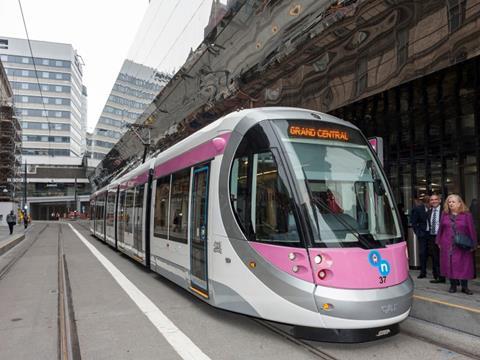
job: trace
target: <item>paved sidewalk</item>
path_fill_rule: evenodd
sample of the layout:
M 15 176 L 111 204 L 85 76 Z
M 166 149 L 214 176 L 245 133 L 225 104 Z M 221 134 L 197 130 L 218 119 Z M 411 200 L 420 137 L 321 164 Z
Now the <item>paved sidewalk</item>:
M 0 256 L 4 253 L 9 250 L 23 240 L 25 236 L 25 230 L 23 224 L 21 225 L 15 225 L 14 230 L 12 236 L 10 234 L 8 226 L 0 226 Z
M 469 281 L 469 288 L 475 293 L 472 295 L 467 295 L 462 293 L 459 286 L 457 293 L 452 294 L 448 292 L 449 286 L 448 278 L 445 284 L 434 284 L 430 283 L 431 278 L 417 279 L 419 272 L 417 269 L 409 272 L 415 284 L 414 299 L 411 315 L 416 318 L 436 324 L 464 332 L 480 337 L 480 282 L 478 279 Z

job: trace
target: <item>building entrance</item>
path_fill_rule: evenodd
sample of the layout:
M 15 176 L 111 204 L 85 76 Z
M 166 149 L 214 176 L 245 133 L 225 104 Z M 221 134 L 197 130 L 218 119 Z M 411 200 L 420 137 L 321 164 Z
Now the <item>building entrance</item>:
M 57 203 L 32 203 L 30 213 L 31 211 L 32 220 L 57 220 L 57 213 L 60 218 L 67 217 L 69 213 L 74 208 L 67 203 L 63 202 L 59 202 Z M 54 214 L 54 216 L 51 215 Z

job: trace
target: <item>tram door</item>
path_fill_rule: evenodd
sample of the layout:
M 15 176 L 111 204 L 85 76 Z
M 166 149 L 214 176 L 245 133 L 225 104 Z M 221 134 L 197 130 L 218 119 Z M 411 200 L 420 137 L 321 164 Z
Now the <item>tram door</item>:
M 192 185 L 190 233 L 190 258 L 191 286 L 194 291 L 205 297 L 208 297 L 208 273 L 207 268 L 208 214 L 208 193 L 209 165 L 194 168 L 193 173 Z

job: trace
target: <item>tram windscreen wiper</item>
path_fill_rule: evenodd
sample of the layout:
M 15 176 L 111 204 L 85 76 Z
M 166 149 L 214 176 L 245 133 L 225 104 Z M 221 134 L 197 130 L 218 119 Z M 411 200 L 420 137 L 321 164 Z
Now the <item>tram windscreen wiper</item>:
M 325 210 L 331 215 L 350 233 L 356 237 L 358 241 L 368 248 L 372 245 L 372 239 L 366 237 L 360 233 L 352 226 L 338 214 L 332 211 L 327 204 L 320 200 L 311 196 L 311 199 L 314 204 L 320 207 Z M 317 219 L 317 226 L 321 226 L 320 225 Z
M 366 169 L 368 169 L 372 178 L 373 182 L 373 188 L 375 193 L 379 196 L 384 196 L 386 193 L 386 191 L 382 181 L 379 176 L 378 172 L 375 166 L 374 165 L 373 160 L 368 160 L 366 163 Z

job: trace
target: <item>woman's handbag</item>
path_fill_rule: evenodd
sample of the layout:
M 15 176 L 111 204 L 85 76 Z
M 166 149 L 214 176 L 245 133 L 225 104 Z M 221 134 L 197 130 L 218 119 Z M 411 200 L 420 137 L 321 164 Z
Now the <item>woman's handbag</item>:
M 455 246 L 463 250 L 471 250 L 472 248 L 473 243 L 470 237 L 466 235 L 459 233 L 458 233 L 454 235 L 454 242 Z
M 468 236 L 464 234 L 460 233 L 457 232 L 455 218 L 456 220 L 456 216 L 451 216 L 450 218 L 452 222 L 452 228 L 454 235 L 454 245 L 458 248 L 462 249 L 463 250 L 471 250 L 473 247 L 473 243 L 472 239 Z

